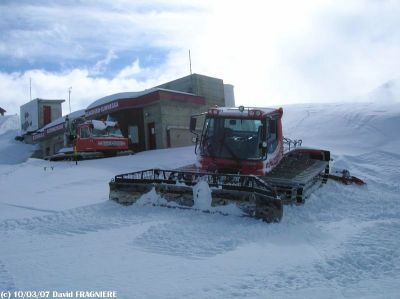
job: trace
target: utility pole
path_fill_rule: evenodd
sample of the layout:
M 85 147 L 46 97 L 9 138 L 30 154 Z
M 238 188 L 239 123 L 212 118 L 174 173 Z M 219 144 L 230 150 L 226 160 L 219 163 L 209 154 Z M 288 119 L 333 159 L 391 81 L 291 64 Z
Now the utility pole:
M 68 88 L 69 98 L 69 113 L 71 113 L 71 107 L 70 98 L 72 87 L 70 87 Z
M 30 102 L 32 99 L 32 91 L 31 93 L 32 87 L 31 89 L 32 85 L 32 81 L 30 76 Z

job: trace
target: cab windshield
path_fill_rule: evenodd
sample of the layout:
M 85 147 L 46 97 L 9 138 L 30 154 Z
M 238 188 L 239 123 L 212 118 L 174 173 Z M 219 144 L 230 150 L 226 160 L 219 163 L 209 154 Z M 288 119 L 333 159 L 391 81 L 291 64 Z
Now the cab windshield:
M 119 128 L 115 127 L 111 127 L 109 126 L 102 130 L 94 128 L 93 128 L 92 132 L 93 136 L 98 137 L 104 137 L 108 136 L 119 137 L 123 137 L 122 133 Z
M 205 128 L 200 147 L 201 154 L 207 156 L 219 158 L 234 159 L 238 160 L 261 159 L 262 157 L 262 151 L 260 145 L 263 133 L 263 120 L 230 118 L 207 118 L 205 124 Z

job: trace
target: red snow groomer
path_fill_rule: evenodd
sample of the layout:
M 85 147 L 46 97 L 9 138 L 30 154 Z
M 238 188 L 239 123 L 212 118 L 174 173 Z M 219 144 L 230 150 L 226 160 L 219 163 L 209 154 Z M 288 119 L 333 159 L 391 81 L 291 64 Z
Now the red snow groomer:
M 66 138 L 73 141 L 71 145 L 61 150 L 54 155 L 47 158 L 54 161 L 56 160 L 75 159 L 75 160 L 90 159 L 114 156 L 123 153 L 132 153 L 128 151 L 128 139 L 123 136 L 116 122 L 111 121 L 89 120 L 76 125 L 72 125 L 71 128 L 66 131 Z
M 107 155 L 113 155 L 120 151 L 128 150 L 128 139 L 123 136 L 116 122 L 110 121 L 89 120 L 77 126 L 77 133 L 76 138 L 74 144 L 76 147 L 77 152 L 99 152 L 104 153 Z
M 125 174 L 117 175 L 110 183 L 110 193 L 109 198 L 123 204 L 133 204 L 144 194 L 153 189 L 167 201 L 166 206 L 195 207 L 198 188 L 193 188 L 200 182 L 204 181 L 208 183 L 212 198 L 211 207 L 222 206 L 234 203 L 247 215 L 269 222 L 279 222 L 283 216 L 283 204 L 302 204 L 312 191 L 330 178 L 335 178 L 351 184 L 353 178 L 347 172 L 340 177 L 329 173 L 330 152 L 326 150 L 301 147 L 301 140 L 291 140 L 283 137 L 281 120 L 284 109 L 252 108 L 211 108 L 205 113 L 191 117 L 189 130 L 197 136 L 193 139 L 196 143 L 195 151 L 199 161 L 194 165 L 189 165 L 179 169 L 171 170 L 152 169 Z M 196 133 L 196 125 L 198 117 L 205 117 L 201 134 Z

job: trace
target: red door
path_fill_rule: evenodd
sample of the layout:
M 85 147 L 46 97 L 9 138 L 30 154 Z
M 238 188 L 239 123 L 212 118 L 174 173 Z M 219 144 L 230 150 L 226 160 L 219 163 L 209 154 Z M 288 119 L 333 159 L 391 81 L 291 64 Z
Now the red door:
M 44 126 L 50 123 L 51 121 L 51 107 L 49 106 L 43 106 L 43 120 Z
M 156 149 L 156 142 L 155 127 L 155 123 L 153 122 L 148 124 L 149 143 L 149 149 Z

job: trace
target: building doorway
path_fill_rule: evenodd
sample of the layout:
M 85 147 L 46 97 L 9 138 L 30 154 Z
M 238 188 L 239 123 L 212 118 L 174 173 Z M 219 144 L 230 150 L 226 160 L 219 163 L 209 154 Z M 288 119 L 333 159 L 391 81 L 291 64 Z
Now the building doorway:
M 51 121 L 51 108 L 52 107 L 44 105 L 46 106 L 43 106 L 43 126 L 44 126 L 50 123 Z
M 155 123 L 153 122 L 149 123 L 148 122 L 148 127 L 149 145 L 149 150 L 156 149 L 156 142 L 155 127 Z

